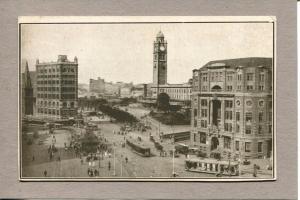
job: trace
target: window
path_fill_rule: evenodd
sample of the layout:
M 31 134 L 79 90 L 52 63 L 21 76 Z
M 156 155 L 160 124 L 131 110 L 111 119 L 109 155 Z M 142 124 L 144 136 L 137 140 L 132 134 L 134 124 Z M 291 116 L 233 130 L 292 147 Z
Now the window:
M 200 132 L 200 143 L 205 144 L 206 144 L 206 133 L 202 132 Z
M 228 90 L 226 91 L 232 91 L 233 88 L 232 85 L 227 85 L 226 89 Z
M 225 135 L 224 140 L 224 148 L 229 149 L 231 148 L 231 138 L 230 137 L 226 137 Z
M 242 74 L 238 74 L 237 76 L 237 80 L 240 81 L 242 80 Z
M 260 74 L 259 77 L 260 82 L 264 82 L 265 78 L 265 75 L 264 74 Z
M 225 123 L 224 126 L 225 131 L 232 132 L 232 124 L 230 123 Z
M 236 121 L 240 121 L 240 112 L 236 112 Z
M 272 133 L 272 125 L 269 125 L 269 133 Z
M 201 127 L 206 128 L 207 128 L 207 121 L 205 120 L 201 120 Z
M 247 91 L 252 91 L 254 87 L 252 86 L 254 85 L 247 85 Z
M 247 73 L 247 81 L 253 81 L 253 78 L 254 74 L 252 73 Z
M 263 85 L 259 85 L 259 90 L 262 91 L 264 90 L 264 86 Z
M 225 111 L 225 119 L 228 120 L 232 120 L 232 111 Z
M 247 125 L 245 127 L 245 133 L 247 134 L 251 134 L 251 130 L 252 132 L 251 127 L 252 126 Z
M 236 151 L 239 151 L 239 141 L 235 141 L 235 147 Z
M 237 90 L 240 91 L 241 89 L 241 85 L 237 85 Z
M 240 131 L 240 125 L 238 124 L 236 124 L 236 132 L 239 133 Z
M 258 152 L 261 153 L 262 151 L 262 145 L 263 143 L 262 142 L 258 142 Z
M 259 122 L 262 122 L 263 120 L 263 112 L 259 112 Z
M 259 125 L 258 128 L 258 134 L 262 134 L 262 125 Z
M 196 142 L 196 133 L 194 133 L 193 137 L 194 135 L 194 142 Z
M 249 142 L 245 142 L 245 152 L 251 152 L 251 143 Z
M 201 106 L 207 106 L 207 100 L 206 99 L 202 99 L 201 102 Z
M 252 122 L 252 112 L 247 112 L 245 113 L 246 117 L 246 122 Z
M 194 127 L 197 127 L 197 121 L 198 120 L 194 119 Z
M 203 117 L 207 117 L 207 109 L 201 109 L 201 116 Z
M 228 75 L 227 77 L 227 81 L 232 81 L 233 80 L 233 76 L 232 75 Z
M 225 108 L 232 108 L 233 106 L 233 101 L 229 100 L 225 100 Z
M 194 109 L 194 117 L 197 117 L 197 109 Z

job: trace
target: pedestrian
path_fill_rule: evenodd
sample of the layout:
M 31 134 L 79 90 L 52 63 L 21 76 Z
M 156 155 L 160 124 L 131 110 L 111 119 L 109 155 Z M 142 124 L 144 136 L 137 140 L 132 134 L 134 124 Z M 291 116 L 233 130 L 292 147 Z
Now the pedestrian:
M 44 175 L 46 178 L 47 174 L 47 170 L 44 170 Z
M 60 155 L 58 158 L 58 161 L 61 161 Z
M 34 154 L 32 157 L 32 161 L 36 160 L 35 159 Z
M 128 158 L 126 156 L 125 159 L 126 163 L 128 163 Z
M 257 167 L 255 163 L 253 166 L 253 177 L 257 177 Z
M 83 159 L 81 159 L 81 164 L 83 164 Z

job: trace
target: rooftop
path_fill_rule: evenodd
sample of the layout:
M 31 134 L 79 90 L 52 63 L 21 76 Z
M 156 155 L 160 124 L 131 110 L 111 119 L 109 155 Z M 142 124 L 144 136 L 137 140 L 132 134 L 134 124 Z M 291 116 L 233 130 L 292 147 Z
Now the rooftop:
M 239 68 L 252 67 L 257 67 L 259 66 L 271 68 L 272 66 L 273 60 L 272 58 L 262 57 L 247 57 L 245 58 L 227 59 L 223 60 L 219 60 L 211 61 L 206 64 L 199 69 L 201 69 L 219 67 L 223 67 L 236 68 L 241 67 Z

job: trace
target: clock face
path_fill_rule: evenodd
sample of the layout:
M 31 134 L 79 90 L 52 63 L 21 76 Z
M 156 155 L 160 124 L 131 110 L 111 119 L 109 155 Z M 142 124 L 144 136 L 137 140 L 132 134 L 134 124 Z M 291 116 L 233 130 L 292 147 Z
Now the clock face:
M 160 50 L 163 51 L 165 50 L 165 47 L 164 46 L 160 46 Z

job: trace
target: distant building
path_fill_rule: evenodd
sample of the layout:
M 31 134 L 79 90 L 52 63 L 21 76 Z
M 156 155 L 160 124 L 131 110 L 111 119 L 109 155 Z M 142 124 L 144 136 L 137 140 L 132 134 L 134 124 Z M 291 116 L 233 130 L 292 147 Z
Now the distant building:
M 130 87 L 122 87 L 124 88 L 120 88 L 120 97 L 124 98 L 128 98 L 132 97 L 132 88 Z
M 236 155 L 245 158 L 254 158 L 271 157 L 272 148 L 272 132 L 273 128 L 272 117 L 273 113 L 272 100 L 272 58 L 257 58 L 246 58 L 212 61 L 198 69 L 193 70 L 193 80 L 192 99 L 191 103 L 192 107 L 192 120 L 191 143 L 199 148 L 202 152 L 206 152 L 209 156 L 213 152 L 220 152 L 225 158 Z
M 95 79 L 90 79 L 89 88 L 89 92 L 101 93 L 102 95 L 105 91 L 105 82 L 103 78 L 102 80 L 99 76 L 98 79 L 94 80 Z
M 168 94 L 171 100 L 188 101 L 190 101 L 191 91 L 192 86 L 190 84 L 186 83 L 184 84 L 171 84 L 157 85 L 159 86 L 153 85 L 151 86 L 151 90 L 154 98 L 155 97 L 156 99 L 157 90 L 160 95 L 160 93 L 164 93 Z
M 137 84 L 139 85 L 135 85 L 132 89 L 132 97 L 137 98 L 146 98 L 147 96 L 147 84 Z
M 111 82 L 106 82 L 105 85 L 105 94 L 108 95 L 112 95 L 119 96 L 120 94 L 120 86 L 117 84 L 115 84 Z
M 22 115 L 33 115 L 34 113 L 34 100 L 35 102 L 34 96 L 34 92 L 33 85 L 29 70 L 27 60 L 25 64 L 25 70 L 23 74 L 22 72 L 21 79 L 21 85 L 22 89 L 21 94 L 22 100 L 21 98 L 22 111 Z
M 37 111 L 37 115 L 44 118 L 59 119 L 67 119 L 73 117 L 77 115 L 78 99 L 78 61 L 76 57 L 75 57 L 73 62 L 68 60 L 66 55 L 59 55 L 57 62 L 50 62 L 40 63 L 38 59 L 36 62 L 37 86 L 37 99 L 36 103 Z

